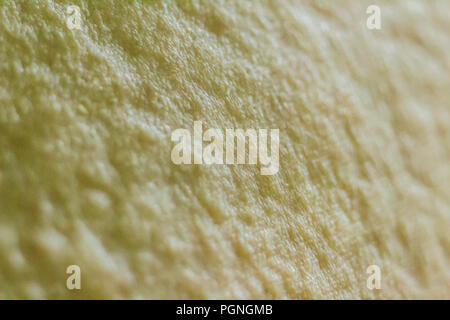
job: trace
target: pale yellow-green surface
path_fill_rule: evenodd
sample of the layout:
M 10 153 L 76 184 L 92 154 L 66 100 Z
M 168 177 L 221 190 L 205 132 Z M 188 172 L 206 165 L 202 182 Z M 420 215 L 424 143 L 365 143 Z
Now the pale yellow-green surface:
M 0 298 L 286 298 L 299 299 L 348 298 L 450 298 L 450 1 L 300 1 L 278 0 L 254 1 L 49 1 L 4 1 L 0 1 Z M 192 128 L 194 120 L 201 120 L 208 128 L 280 128 L 280 172 L 273 176 L 261 176 L 258 166 L 177 166 L 170 161 L 170 133 L 177 128 Z M 73 263 L 82 267 L 82 291 L 66 290 L 66 268 Z M 81 6 L 83 30 L 69 30 L 66 25 L 66 7 L 69 3 Z M 382 274 L 382 290 L 369 291 L 366 286 L 366 267 L 379 264 Z M 370 3 L 381 6 L 382 30 L 366 29 L 366 8 Z

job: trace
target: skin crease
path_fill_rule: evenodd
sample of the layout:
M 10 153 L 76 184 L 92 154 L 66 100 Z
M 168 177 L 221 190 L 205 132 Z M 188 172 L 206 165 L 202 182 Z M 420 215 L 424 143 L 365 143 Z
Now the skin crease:
M 450 1 L 228 1 L 41 1 L 0 1 L 0 298 L 82 299 L 202 298 L 351 299 L 450 299 L 450 54 Z M 197 119 L 207 128 L 268 128 L 280 130 L 280 171 L 274 176 L 261 176 L 256 165 L 175 165 L 170 160 L 172 130 L 191 127 Z M 366 7 L 372 3 L 381 6 L 382 30 L 366 29 Z M 82 9 L 82 30 L 67 29 L 65 8 L 73 3 Z M 73 264 L 80 265 L 82 290 L 66 289 L 66 267 Z M 378 264 L 382 277 L 380 291 L 366 288 L 366 267 Z

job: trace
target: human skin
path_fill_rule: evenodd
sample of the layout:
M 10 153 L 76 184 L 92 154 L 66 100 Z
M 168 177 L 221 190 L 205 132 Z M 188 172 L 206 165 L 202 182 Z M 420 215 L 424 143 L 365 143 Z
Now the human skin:
M 228 1 L 41 1 L 0 1 L 0 298 L 131 299 L 242 299 L 450 299 L 450 54 L 450 1 Z M 197 119 L 209 128 L 267 128 L 280 130 L 280 169 L 276 175 L 262 176 L 257 165 L 175 165 L 171 160 L 171 132 L 179 128 L 190 128 Z M 366 7 L 372 3 L 381 7 L 382 29 L 366 29 Z M 73 3 L 82 9 L 82 30 L 68 29 L 66 7 Z M 66 289 L 66 269 L 70 265 L 80 265 L 82 290 Z M 381 289 L 368 290 L 366 268 L 377 264 L 381 271 Z

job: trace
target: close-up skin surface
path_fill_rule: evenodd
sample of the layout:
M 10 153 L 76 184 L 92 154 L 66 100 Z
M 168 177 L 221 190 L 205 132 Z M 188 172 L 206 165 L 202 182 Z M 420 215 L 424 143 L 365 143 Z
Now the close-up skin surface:
M 0 299 L 450 299 L 450 1 L 430 0 L 387 1 L 213 0 L 96 1 L 0 0 Z M 173 131 L 182 128 L 192 130 L 195 121 L 202 121 L 204 128 L 279 129 L 279 171 L 274 175 L 261 175 L 260 164 L 175 164 L 171 159 Z M 81 289 L 69 290 L 66 284 L 70 264 L 81 269 Z M 372 265 L 380 266 L 382 288 L 369 290 L 367 268 Z M 380 7 L 381 29 L 368 29 L 368 5 Z M 80 8 L 80 28 L 70 28 L 70 4 Z

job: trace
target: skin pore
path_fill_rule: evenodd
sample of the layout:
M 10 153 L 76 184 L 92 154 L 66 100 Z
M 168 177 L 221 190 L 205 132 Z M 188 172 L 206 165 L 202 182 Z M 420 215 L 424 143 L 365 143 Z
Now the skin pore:
M 8 298 L 106 299 L 110 298 L 311 299 L 450 298 L 450 118 L 449 1 L 398 1 L 231 1 L 227 0 L 207 1 L 56 1 L 0 1 L 0 296 Z M 192 127 L 196 120 L 208 128 L 279 129 L 279 171 L 273 175 L 260 175 L 260 165 L 175 165 L 171 159 L 173 130 Z M 66 289 L 66 268 L 76 264 L 81 269 L 81 290 Z M 382 29 L 368 30 L 366 8 L 375 4 L 381 8 Z M 68 29 L 66 6 L 77 5 L 81 11 L 81 29 Z M 368 290 L 366 269 L 375 264 L 381 271 L 381 289 Z

